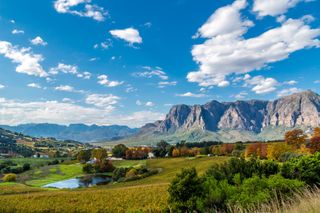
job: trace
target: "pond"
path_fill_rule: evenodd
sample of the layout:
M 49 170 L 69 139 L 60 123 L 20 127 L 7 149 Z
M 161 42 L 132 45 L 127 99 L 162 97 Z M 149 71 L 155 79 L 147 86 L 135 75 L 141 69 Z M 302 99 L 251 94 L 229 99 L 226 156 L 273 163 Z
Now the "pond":
M 94 176 L 86 176 L 78 178 L 74 178 L 66 180 L 56 182 L 45 185 L 44 188 L 51 188 L 66 189 L 85 188 L 97 185 L 102 185 L 107 184 L 112 181 L 112 178 L 108 176 L 101 175 L 98 175 Z

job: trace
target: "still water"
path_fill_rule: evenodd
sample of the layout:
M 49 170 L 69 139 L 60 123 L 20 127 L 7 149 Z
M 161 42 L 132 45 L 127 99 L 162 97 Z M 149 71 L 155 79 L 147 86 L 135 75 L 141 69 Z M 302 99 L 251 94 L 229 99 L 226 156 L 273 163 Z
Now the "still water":
M 101 185 L 106 184 L 112 181 L 112 178 L 107 176 L 85 176 L 87 177 L 76 178 L 60 181 L 48 184 L 42 187 L 46 188 L 50 188 L 67 189 L 84 188 L 93 186 L 97 185 Z

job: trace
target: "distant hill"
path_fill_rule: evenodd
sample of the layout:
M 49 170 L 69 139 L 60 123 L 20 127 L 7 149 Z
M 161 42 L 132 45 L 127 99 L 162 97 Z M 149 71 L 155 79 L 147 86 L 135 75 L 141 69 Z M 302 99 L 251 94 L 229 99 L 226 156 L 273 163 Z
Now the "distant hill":
M 61 141 L 51 138 L 38 138 L 25 135 L 0 128 L 0 156 L 11 156 L 20 155 L 25 157 L 29 157 L 34 154 L 39 153 L 49 155 L 50 153 L 59 157 L 63 157 L 72 156 L 76 153 L 81 149 L 89 148 L 93 147 L 89 144 L 85 144 L 78 142 L 69 140 Z
M 20 133 L 37 137 L 53 137 L 59 140 L 73 140 L 83 142 L 92 142 L 108 140 L 118 140 L 132 135 L 138 132 L 138 129 L 133 128 L 133 129 L 126 126 L 113 125 L 109 126 L 88 125 L 80 124 L 72 124 L 68 126 L 64 125 L 51 124 L 45 123 L 39 124 L 25 124 L 13 126 L 0 125 L 1 128 Z
M 284 132 L 291 129 L 299 127 L 307 131 L 315 127 L 320 125 L 320 95 L 309 90 L 277 99 L 273 101 L 257 100 L 226 102 L 211 101 L 203 105 L 195 105 L 191 106 L 182 104 L 178 105 L 172 107 L 164 120 L 158 121 L 154 123 L 147 124 L 136 134 L 128 138 L 118 141 L 118 143 L 141 144 L 154 144 L 162 139 L 173 143 L 182 140 L 186 140 L 192 142 L 207 140 L 227 142 L 283 139 Z

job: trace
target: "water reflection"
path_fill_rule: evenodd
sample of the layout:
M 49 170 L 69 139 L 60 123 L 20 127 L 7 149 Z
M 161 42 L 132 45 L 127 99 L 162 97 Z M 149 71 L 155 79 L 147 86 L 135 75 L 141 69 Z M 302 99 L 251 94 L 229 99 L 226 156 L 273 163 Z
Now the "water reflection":
M 74 178 L 62 181 L 60 181 L 48 184 L 42 187 L 46 188 L 50 188 L 67 189 L 71 189 L 80 188 L 84 187 L 84 188 L 93 186 L 97 185 L 101 185 L 109 183 L 112 180 L 111 177 L 99 175 L 100 176 L 86 176 L 79 178 Z

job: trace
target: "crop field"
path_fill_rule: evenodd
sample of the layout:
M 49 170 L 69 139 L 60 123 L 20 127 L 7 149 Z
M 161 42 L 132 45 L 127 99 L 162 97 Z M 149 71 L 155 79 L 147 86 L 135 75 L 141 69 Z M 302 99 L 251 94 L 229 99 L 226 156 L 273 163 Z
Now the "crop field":
M 183 168 L 188 167 L 196 167 L 200 174 L 215 163 L 221 163 L 226 161 L 228 157 L 204 157 L 200 158 L 181 158 L 159 159 L 147 160 L 146 163 L 150 168 L 157 168 L 161 170 L 159 174 L 135 181 L 112 184 L 104 186 L 99 186 L 85 189 L 69 190 L 50 190 L 33 187 L 29 187 L 19 184 L 11 185 L 0 185 L 0 212 L 12 211 L 19 212 L 36 212 L 40 211 L 51 212 L 76 212 L 74 211 L 105 212 L 159 212 L 165 208 L 168 196 L 167 191 L 168 186 L 173 177 Z M 124 166 L 129 163 L 137 164 L 141 162 L 130 162 L 122 161 L 119 166 Z M 44 183 L 39 180 L 35 185 L 40 185 Z M 3 190 L 11 192 L 9 193 L 1 193 Z M 2 205 L 4 203 L 7 205 Z

